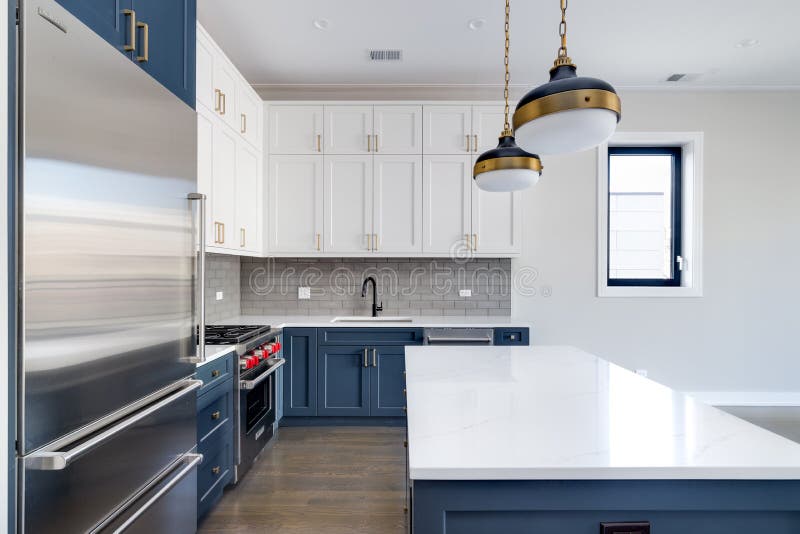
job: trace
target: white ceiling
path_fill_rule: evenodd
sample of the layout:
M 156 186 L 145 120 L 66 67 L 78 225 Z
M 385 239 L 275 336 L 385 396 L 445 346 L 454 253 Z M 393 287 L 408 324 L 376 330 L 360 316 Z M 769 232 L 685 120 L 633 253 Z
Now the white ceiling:
M 198 18 L 252 85 L 260 85 L 494 85 L 502 83 L 503 26 L 504 0 L 198 0 Z M 696 87 L 743 88 L 800 87 L 800 3 L 796 0 L 572 0 L 568 8 L 569 52 L 582 75 L 602 77 L 619 88 Z M 511 0 L 512 85 L 527 86 L 545 82 L 558 46 L 557 30 L 560 14 L 558 0 Z M 403 62 L 371 64 L 366 57 L 369 48 L 402 48 Z M 671 73 L 701 74 L 696 80 L 677 84 L 663 81 Z M 479 31 L 469 30 L 468 21 L 479 18 L 487 21 Z M 735 44 L 747 39 L 758 39 L 759 45 L 742 49 Z M 313 27 L 316 19 L 326 19 L 330 25 L 324 32 Z

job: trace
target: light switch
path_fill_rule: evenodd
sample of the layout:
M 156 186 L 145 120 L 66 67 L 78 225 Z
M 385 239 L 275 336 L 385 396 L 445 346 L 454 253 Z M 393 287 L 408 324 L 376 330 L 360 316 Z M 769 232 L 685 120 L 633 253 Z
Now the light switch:
M 223 300 L 224 296 L 222 291 L 217 291 L 216 294 L 216 301 Z
M 459 296 L 462 297 L 470 297 L 472 296 L 472 292 L 471 289 L 463 289 L 459 290 Z
M 309 287 L 299 287 L 298 290 L 298 299 L 305 300 L 307 300 L 311 298 L 311 288 Z

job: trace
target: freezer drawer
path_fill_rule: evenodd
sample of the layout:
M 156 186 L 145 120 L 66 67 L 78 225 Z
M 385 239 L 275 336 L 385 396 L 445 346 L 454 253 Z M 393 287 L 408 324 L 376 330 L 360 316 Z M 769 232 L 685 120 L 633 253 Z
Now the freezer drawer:
M 131 498 L 159 478 L 189 451 L 196 446 L 196 391 L 201 385 L 201 381 L 188 380 L 180 382 L 177 388 L 151 404 L 85 438 L 78 443 L 54 444 L 55 450 L 38 451 L 21 459 L 20 471 L 22 479 L 21 523 L 25 534 L 42 534 L 91 531 L 124 505 L 128 505 Z M 196 492 L 196 478 L 192 485 L 191 511 L 195 512 Z

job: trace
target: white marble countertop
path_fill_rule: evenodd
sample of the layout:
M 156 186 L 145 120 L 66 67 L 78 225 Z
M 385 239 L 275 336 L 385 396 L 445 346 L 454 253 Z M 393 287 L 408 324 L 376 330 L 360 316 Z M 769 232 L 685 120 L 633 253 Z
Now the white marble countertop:
M 206 345 L 206 350 L 205 361 L 197 364 L 197 367 L 200 367 L 209 363 L 234 351 L 236 346 L 232 345 Z M 234 363 L 238 366 L 238 361 Z
M 497 326 L 510 327 L 533 327 L 529 322 L 513 320 L 509 317 L 500 316 L 482 317 L 415 316 L 411 322 L 382 322 L 378 321 L 358 322 L 332 322 L 335 316 L 286 316 L 240 315 L 216 322 L 213 324 L 238 324 L 243 325 L 250 324 L 269 325 L 275 328 L 304 327 L 364 327 L 391 328 L 414 327 L 493 327 Z
M 443 480 L 558 479 L 800 479 L 800 445 L 601 359 L 572 347 L 467 347 L 413 346 L 406 347 L 409 456 L 410 478 Z

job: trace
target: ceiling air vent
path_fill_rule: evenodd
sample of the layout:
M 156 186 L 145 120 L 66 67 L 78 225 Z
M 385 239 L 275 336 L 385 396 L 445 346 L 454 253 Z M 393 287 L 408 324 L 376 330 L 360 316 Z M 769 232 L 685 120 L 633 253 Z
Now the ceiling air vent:
M 372 61 L 402 61 L 402 50 L 396 49 L 373 49 L 369 51 L 369 59 Z
M 679 81 L 685 77 L 687 75 L 684 73 L 680 74 L 676 73 L 669 76 L 666 80 L 667 81 L 671 82 L 675 82 Z
M 670 82 L 688 82 L 695 81 L 701 77 L 701 73 L 675 73 L 667 77 L 665 81 Z

